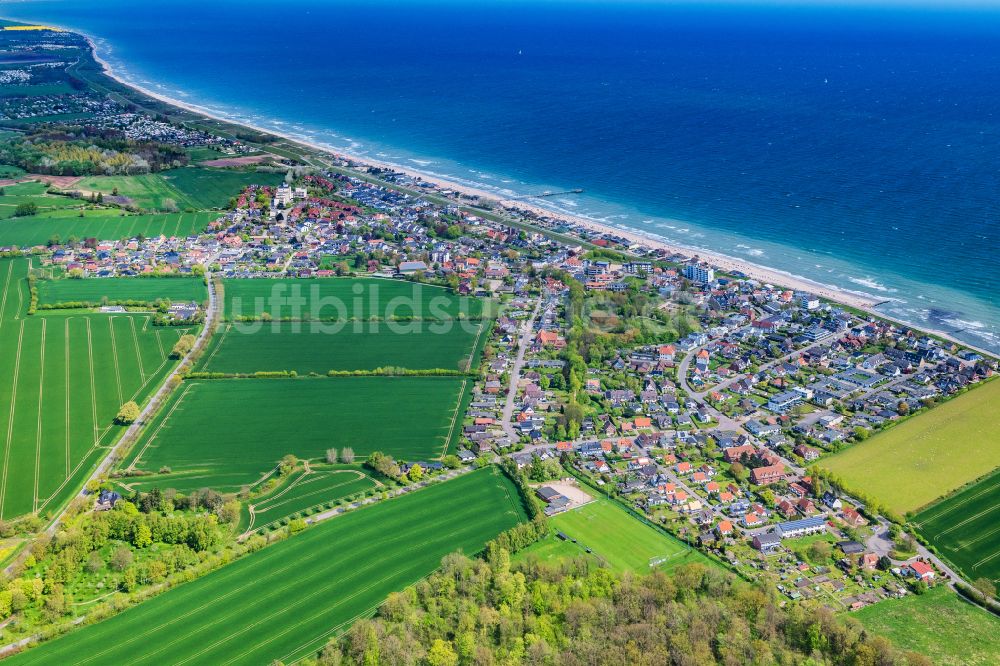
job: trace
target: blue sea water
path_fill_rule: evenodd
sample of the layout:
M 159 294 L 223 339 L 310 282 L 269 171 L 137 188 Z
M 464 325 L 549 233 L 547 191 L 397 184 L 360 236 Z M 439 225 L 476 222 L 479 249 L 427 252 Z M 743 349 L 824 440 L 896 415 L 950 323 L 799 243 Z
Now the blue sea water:
M 0 3 L 0 16 L 51 22 L 88 32 L 117 71 L 136 83 L 220 112 L 331 145 L 513 194 L 582 187 L 586 193 L 549 200 L 548 204 L 576 214 L 747 259 L 826 283 L 886 298 L 885 313 L 949 332 L 980 346 L 1000 351 L 1000 258 L 1000 12 L 984 9 L 789 7 L 554 0 L 548 2 L 413 0 L 409 2 L 124 0 L 32 0 Z

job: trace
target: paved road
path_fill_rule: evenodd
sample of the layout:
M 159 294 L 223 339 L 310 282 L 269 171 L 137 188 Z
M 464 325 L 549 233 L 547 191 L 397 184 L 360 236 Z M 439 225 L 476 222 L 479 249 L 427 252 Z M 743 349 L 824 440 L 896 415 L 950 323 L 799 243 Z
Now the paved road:
M 518 384 L 524 363 L 525 354 L 531 343 L 534 324 L 540 312 L 545 297 L 541 297 L 538 301 L 530 317 L 523 322 L 521 335 L 518 341 L 518 348 L 514 363 L 510 371 L 508 391 L 501 417 L 501 426 L 513 444 L 520 439 L 511 422 L 513 415 Z

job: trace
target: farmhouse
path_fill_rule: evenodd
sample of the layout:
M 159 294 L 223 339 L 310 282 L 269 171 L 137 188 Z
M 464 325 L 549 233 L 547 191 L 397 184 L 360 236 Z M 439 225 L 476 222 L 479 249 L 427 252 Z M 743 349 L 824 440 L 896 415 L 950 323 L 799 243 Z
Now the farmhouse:
M 921 561 L 914 561 L 904 566 L 902 570 L 904 574 L 928 582 L 934 579 L 935 576 L 933 568 Z

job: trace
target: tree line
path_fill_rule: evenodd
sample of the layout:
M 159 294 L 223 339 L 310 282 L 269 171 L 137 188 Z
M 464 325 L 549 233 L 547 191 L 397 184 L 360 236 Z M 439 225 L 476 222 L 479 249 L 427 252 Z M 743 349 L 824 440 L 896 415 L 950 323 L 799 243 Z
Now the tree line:
M 552 564 L 531 560 L 513 565 L 506 549 L 496 548 L 483 561 L 455 554 L 444 557 L 441 569 L 416 585 L 389 596 L 374 619 L 358 620 L 345 635 L 330 642 L 314 660 L 321 665 L 407 665 L 454 666 L 469 664 L 570 664 L 575 665 L 830 664 L 914 666 L 932 663 L 924 656 L 897 650 L 887 639 L 868 634 L 856 620 L 841 620 L 828 609 L 795 604 L 784 607 L 775 592 L 743 582 L 725 571 L 695 563 L 680 566 L 671 576 L 659 571 L 647 575 L 617 574 L 585 558 Z

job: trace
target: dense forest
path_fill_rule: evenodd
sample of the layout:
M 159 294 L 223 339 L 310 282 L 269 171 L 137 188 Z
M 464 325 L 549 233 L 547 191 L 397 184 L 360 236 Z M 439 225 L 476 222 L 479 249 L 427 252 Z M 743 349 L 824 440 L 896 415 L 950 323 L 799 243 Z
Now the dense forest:
M 657 572 L 644 576 L 616 574 L 585 559 L 549 564 L 532 561 L 512 565 L 507 551 L 492 544 L 485 560 L 474 560 L 457 553 L 446 557 L 440 570 L 409 589 L 390 596 L 373 619 L 358 621 L 346 634 L 330 643 L 317 658 L 320 664 L 364 666 L 418 664 L 437 666 L 512 664 L 622 665 L 785 664 L 914 665 L 931 663 L 924 656 L 898 651 L 887 639 L 867 634 L 855 620 L 842 621 L 823 608 L 810 609 L 798 604 L 782 608 L 778 598 L 723 571 L 695 564 L 680 567 L 671 575 Z

